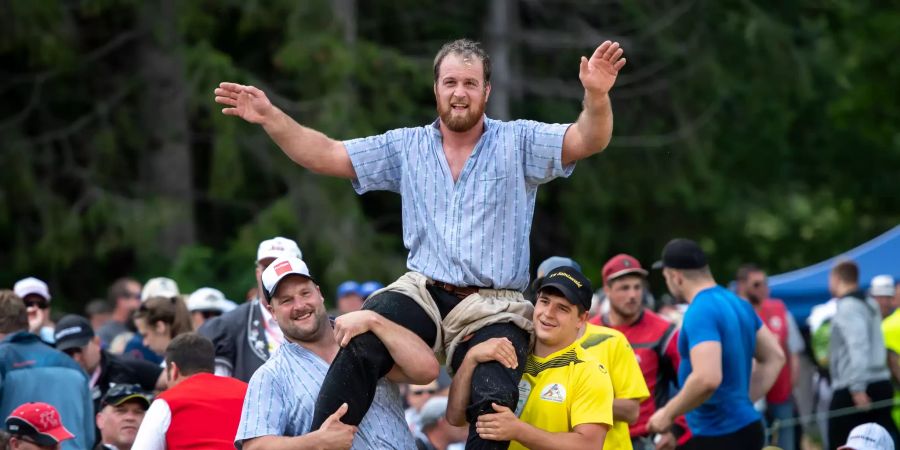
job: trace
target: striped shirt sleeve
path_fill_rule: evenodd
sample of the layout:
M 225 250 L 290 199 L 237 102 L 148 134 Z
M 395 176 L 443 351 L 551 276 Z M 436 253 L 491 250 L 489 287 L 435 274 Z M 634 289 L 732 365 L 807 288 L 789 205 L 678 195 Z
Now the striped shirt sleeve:
M 352 182 L 354 188 L 358 194 L 376 190 L 385 190 L 400 193 L 403 144 L 407 130 L 403 129 L 395 129 L 379 135 L 349 140 L 343 142 L 347 150 L 357 177 Z
M 291 400 L 272 372 L 267 366 L 263 366 L 252 375 L 244 400 L 240 424 L 235 439 L 235 444 L 239 449 L 244 440 L 270 435 L 279 436 L 285 435 L 289 416 L 288 411 Z
M 527 120 L 520 120 L 515 122 L 518 132 L 522 151 L 525 179 L 531 184 L 537 185 L 546 183 L 558 177 L 568 177 L 574 170 L 575 162 L 564 167 L 562 163 L 562 145 L 565 134 L 571 124 L 550 124 Z

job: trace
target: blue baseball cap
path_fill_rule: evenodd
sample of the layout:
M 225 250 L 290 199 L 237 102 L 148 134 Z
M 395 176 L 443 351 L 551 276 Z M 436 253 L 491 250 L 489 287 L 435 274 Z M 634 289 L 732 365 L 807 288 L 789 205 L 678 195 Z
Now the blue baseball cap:
M 383 288 L 384 286 L 380 283 L 376 281 L 370 281 L 365 282 L 360 285 L 359 289 L 359 293 L 363 298 L 367 298 L 373 293 L 378 290 Z
M 580 272 L 581 270 L 581 266 L 571 258 L 558 256 L 551 256 L 543 261 L 538 267 L 536 275 L 536 278 L 541 278 L 546 275 L 555 268 L 567 266 L 569 267 L 573 267 Z
M 355 281 L 351 280 L 347 280 L 339 284 L 337 288 L 337 298 L 341 298 L 347 295 L 356 294 L 361 295 L 360 284 Z

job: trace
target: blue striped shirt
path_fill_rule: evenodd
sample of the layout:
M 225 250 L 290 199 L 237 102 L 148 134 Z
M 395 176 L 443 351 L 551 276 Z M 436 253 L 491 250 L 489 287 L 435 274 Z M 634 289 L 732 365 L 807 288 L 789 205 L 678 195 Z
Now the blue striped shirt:
M 453 284 L 524 290 L 529 280 L 529 240 L 537 187 L 557 177 L 570 175 L 575 165 L 562 166 L 562 142 L 569 124 L 549 124 L 524 120 L 505 122 L 484 118 L 485 129 L 455 183 L 444 153 L 438 121 L 428 126 L 390 130 L 383 134 L 344 142 L 357 175 L 352 185 L 359 194 L 374 190 L 387 190 L 402 194 L 403 245 L 410 251 L 406 266 L 433 279 Z
M 286 343 L 252 375 L 244 401 L 240 423 L 235 439 L 239 449 L 243 440 L 264 436 L 299 436 L 310 431 L 317 396 L 329 367 L 327 363 L 314 353 L 295 343 Z M 382 378 L 378 384 L 372 405 L 360 424 L 351 448 L 356 450 L 369 449 L 415 449 L 413 438 L 406 422 L 397 386 Z

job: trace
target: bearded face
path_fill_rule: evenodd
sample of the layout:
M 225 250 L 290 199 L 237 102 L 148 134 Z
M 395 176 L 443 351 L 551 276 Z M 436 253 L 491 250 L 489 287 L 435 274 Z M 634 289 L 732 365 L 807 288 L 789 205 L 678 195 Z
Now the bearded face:
M 456 132 L 462 132 L 469 131 L 479 123 L 484 113 L 488 96 L 490 92 L 490 86 L 484 82 L 483 63 L 476 57 L 467 57 L 457 54 L 449 54 L 441 62 L 438 79 L 435 83 L 435 94 L 437 111 L 442 123 L 450 130 Z

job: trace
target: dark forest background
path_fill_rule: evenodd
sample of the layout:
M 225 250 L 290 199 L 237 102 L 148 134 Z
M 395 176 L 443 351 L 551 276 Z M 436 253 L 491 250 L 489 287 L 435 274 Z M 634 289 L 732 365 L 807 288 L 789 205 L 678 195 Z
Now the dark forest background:
M 900 223 L 900 62 L 900 9 L 888 2 L 856 0 L 803 1 L 617 0 L 370 1 L 362 0 L 73 1 L 7 0 L 0 9 L 0 286 L 32 274 L 50 283 L 55 303 L 73 311 L 99 296 L 117 276 L 172 276 L 186 293 L 208 284 L 239 300 L 252 282 L 257 242 L 277 234 L 295 238 L 328 294 L 344 278 L 390 281 L 403 271 L 405 251 L 401 243 L 399 198 L 390 193 L 356 196 L 348 182 L 311 175 L 289 161 L 259 128 L 220 114 L 211 91 L 223 79 L 257 85 L 298 121 L 340 139 L 429 123 L 435 117 L 430 64 L 441 43 L 463 36 L 482 41 L 494 59 L 493 91 L 488 113 L 495 118 L 570 122 L 580 111 L 578 60 L 607 38 L 622 42 L 628 61 L 614 89 L 615 133 L 608 151 L 581 163 L 570 179 L 554 182 L 541 189 L 531 240 L 533 265 L 554 253 L 576 257 L 596 283 L 602 263 L 616 252 L 631 252 L 648 265 L 672 236 L 693 237 L 709 251 L 716 274 L 724 283 L 741 262 L 754 261 L 774 273 L 816 262 L 867 240 Z

